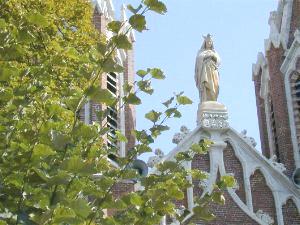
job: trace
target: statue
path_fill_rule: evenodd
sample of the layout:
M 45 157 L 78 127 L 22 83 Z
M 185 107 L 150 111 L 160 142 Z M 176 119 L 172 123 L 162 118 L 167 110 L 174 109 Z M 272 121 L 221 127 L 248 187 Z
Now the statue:
M 205 37 L 204 35 L 204 41 L 201 48 L 198 52 L 196 60 L 195 71 L 195 77 L 196 85 L 199 91 L 199 95 L 201 103 L 208 101 L 217 101 L 218 96 L 219 92 L 219 77 L 218 68 L 220 64 L 220 58 L 218 54 L 214 49 L 212 38 L 210 34 Z

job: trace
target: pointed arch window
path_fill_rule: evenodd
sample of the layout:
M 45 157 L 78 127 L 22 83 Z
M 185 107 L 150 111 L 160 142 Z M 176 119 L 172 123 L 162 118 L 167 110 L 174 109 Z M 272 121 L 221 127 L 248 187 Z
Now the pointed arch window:
M 272 99 L 270 95 L 268 96 L 269 104 L 269 111 L 270 115 L 269 120 L 271 129 L 271 133 L 274 149 L 274 153 L 276 156 L 278 162 L 280 162 L 280 154 L 278 142 L 278 137 L 277 133 L 276 124 L 274 108 Z

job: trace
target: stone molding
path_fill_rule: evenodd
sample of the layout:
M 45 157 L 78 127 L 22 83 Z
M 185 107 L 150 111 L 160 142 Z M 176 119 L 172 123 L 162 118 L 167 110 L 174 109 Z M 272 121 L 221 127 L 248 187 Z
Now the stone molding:
M 269 22 L 270 29 L 269 38 L 265 40 L 265 49 L 266 53 L 270 48 L 273 43 L 274 47 L 278 48 L 281 44 L 284 49 L 287 49 L 288 40 L 289 38 L 290 24 L 293 6 L 293 0 L 280 0 L 279 2 L 277 11 L 274 11 L 270 13 Z
M 92 4 L 94 4 L 96 7 L 99 13 L 105 16 L 105 17 L 108 21 L 112 21 L 114 19 L 115 13 L 113 5 L 112 0 L 91 0 Z
M 284 77 L 284 81 L 288 111 L 288 115 L 289 117 L 291 134 L 292 138 L 291 138 L 293 146 L 293 150 L 295 162 L 296 167 L 299 168 L 300 166 L 300 150 L 298 146 L 296 130 L 295 123 L 294 112 L 293 101 L 291 91 L 290 78 L 292 74 L 296 71 L 296 65 L 297 61 L 300 56 L 300 32 L 298 29 L 295 33 L 295 38 L 290 48 L 286 53 L 286 57 L 280 69 Z

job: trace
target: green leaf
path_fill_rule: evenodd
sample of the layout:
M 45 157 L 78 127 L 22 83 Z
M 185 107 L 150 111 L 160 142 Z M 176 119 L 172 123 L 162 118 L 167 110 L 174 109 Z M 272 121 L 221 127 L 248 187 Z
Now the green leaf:
M 1 18 L 0 21 L 0 28 L 3 29 L 7 26 L 5 25 L 7 25 L 5 20 Z
M 130 104 L 137 105 L 141 104 L 141 99 L 134 94 L 135 93 L 130 93 L 125 99 L 126 103 Z
M 130 196 L 130 201 L 133 205 L 140 206 L 143 204 L 143 201 L 141 197 L 138 193 L 132 193 Z
M 29 13 L 27 16 L 27 20 L 31 23 L 38 26 L 44 27 L 48 26 L 48 22 L 46 18 L 44 17 L 46 16 L 41 15 L 41 14 L 37 12 L 35 13 Z
M 125 83 L 123 86 L 124 92 L 127 93 L 128 93 L 133 89 L 133 85 L 128 84 L 130 83 Z
M 107 60 L 107 58 L 102 61 L 102 65 L 103 71 L 108 73 L 113 72 L 114 72 L 118 73 L 123 72 L 124 68 L 120 65 L 119 65 L 117 61 L 116 61 L 112 58 L 108 58 Z
M 146 76 L 149 72 L 150 71 L 141 70 L 139 70 L 135 73 L 142 78 Z
M 160 1 L 156 0 L 145 0 L 144 3 L 144 4 L 148 6 L 150 10 L 154 11 L 160 14 L 165 14 L 167 11 L 167 9 L 164 3 Z
M 177 161 L 191 161 L 193 158 L 192 159 L 191 154 L 188 153 L 190 152 L 181 152 L 177 153 L 175 157 Z
M 208 178 L 208 174 L 205 172 L 197 169 L 197 170 L 195 169 L 191 171 L 192 178 L 196 180 L 201 180 L 206 179 Z
M 137 30 L 137 31 L 141 32 L 146 29 L 146 23 L 145 16 L 144 16 L 140 14 L 136 14 L 134 15 L 129 18 L 129 22 L 133 29 Z
M 122 26 L 122 23 L 119 21 L 111 21 L 113 22 L 109 22 L 107 26 L 107 28 L 111 31 L 115 33 L 118 33 L 120 30 Z
M 35 158 L 40 158 L 47 157 L 53 155 L 57 154 L 55 153 L 57 152 L 53 151 L 51 147 L 47 145 L 42 144 L 38 144 L 34 146 L 33 153 L 32 157 Z
M 177 98 L 177 102 L 181 105 L 186 105 L 194 103 L 191 101 L 193 100 L 191 100 L 187 97 L 186 96 L 178 95 Z
M 18 76 L 19 74 L 19 70 L 16 68 L 3 65 L 0 68 L 0 81 L 8 81 L 10 77 Z
M 193 143 L 190 148 L 193 152 L 199 154 L 203 154 L 207 153 L 207 150 L 205 148 L 204 149 L 202 145 L 195 143 Z
M 135 8 L 130 4 L 128 4 L 127 7 L 128 11 L 129 10 L 134 14 L 136 14 L 139 10 L 143 8 L 143 5 L 141 4 L 136 8 Z
M 63 165 L 63 169 L 73 173 L 85 175 L 92 175 L 92 174 L 97 172 L 94 163 L 86 160 L 84 160 L 78 156 L 74 156 L 64 161 Z
M 63 206 L 59 206 L 54 210 L 53 214 L 54 214 L 53 218 L 53 222 L 56 223 L 61 224 L 59 223 L 66 224 L 64 223 L 71 224 L 78 224 L 82 222 L 82 220 L 77 217 L 76 216 L 75 211 L 70 208 Z
M 148 145 L 144 144 L 140 144 L 135 146 L 138 153 L 141 154 L 148 152 L 152 152 L 151 146 L 150 148 Z
M 14 97 L 13 92 L 10 88 L 5 88 L 7 89 L 0 89 L 0 102 L 4 101 L 8 101 Z
M 73 200 L 70 204 L 72 210 L 78 215 L 83 218 L 87 218 L 88 216 L 92 211 L 90 206 L 89 205 L 88 201 L 87 201 L 84 199 L 75 199 L 77 200 Z
M 59 170 L 57 174 L 56 175 L 51 177 L 48 181 L 48 185 L 50 186 L 55 185 L 68 184 L 71 178 L 70 174 L 65 171 Z
M 207 221 L 210 221 L 214 219 L 215 218 L 214 214 L 210 213 L 207 208 L 200 206 L 195 206 L 193 209 L 194 214 L 196 217 L 197 218 L 203 219 Z
M 128 50 L 132 49 L 132 45 L 128 39 L 128 37 L 126 35 L 122 34 L 115 36 L 112 37 L 112 41 L 113 41 L 118 49 L 121 49 Z
M 161 132 L 165 131 L 170 129 L 170 127 L 163 125 L 156 125 L 151 128 L 150 129 L 152 136 L 156 138 L 157 137 L 161 134 Z
M 149 80 L 141 80 L 137 82 L 137 87 L 138 85 L 139 89 L 145 93 L 152 95 L 154 91 L 151 87 L 151 81 Z
M 226 175 L 221 177 L 221 182 L 223 182 L 226 186 L 227 187 L 234 187 L 236 182 L 236 181 L 233 176 Z
M 223 205 L 225 205 L 225 198 L 221 192 L 213 192 L 212 196 L 212 200 L 217 203 Z
M 70 137 L 57 131 L 53 130 L 51 132 L 51 139 L 53 147 L 59 150 L 63 150 L 67 145 L 68 144 L 70 143 Z
M 157 112 L 153 110 L 151 110 L 151 111 L 146 114 L 145 113 L 145 118 L 146 118 L 154 123 L 158 121 L 162 113 L 161 112 Z
M 125 135 L 124 135 L 118 130 L 116 130 L 115 133 L 118 141 L 123 142 L 128 142 L 128 141 Z
M 162 70 L 158 68 L 152 68 L 151 70 L 150 68 L 150 73 L 152 76 L 152 78 L 157 79 L 164 79 L 165 77 L 165 76 Z
M 171 105 L 174 99 L 174 97 L 172 97 L 166 101 L 162 103 L 164 106 L 169 107 L 170 105 L 170 103 Z
M 89 88 L 86 93 L 89 98 L 94 101 L 98 103 L 103 103 L 107 105 L 112 105 L 114 103 L 115 99 L 111 93 L 106 89 L 101 89 L 101 88 L 97 86 L 93 86 Z

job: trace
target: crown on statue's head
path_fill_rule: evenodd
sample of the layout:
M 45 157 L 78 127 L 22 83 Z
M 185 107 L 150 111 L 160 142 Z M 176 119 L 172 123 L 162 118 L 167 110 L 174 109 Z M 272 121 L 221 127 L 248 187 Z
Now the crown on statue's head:
M 205 39 L 203 40 L 212 40 L 212 35 L 208 33 L 206 36 L 201 36 Z

